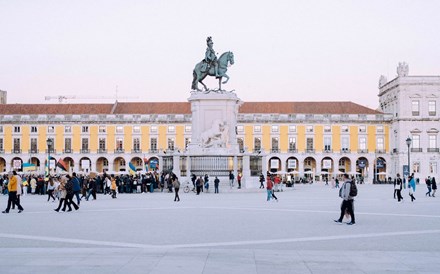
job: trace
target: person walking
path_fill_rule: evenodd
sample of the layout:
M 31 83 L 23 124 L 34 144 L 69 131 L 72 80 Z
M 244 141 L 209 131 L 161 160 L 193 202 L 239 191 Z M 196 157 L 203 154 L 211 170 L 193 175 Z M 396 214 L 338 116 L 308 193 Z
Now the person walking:
M 263 189 L 264 189 L 264 183 L 265 179 L 263 174 L 261 173 L 259 177 L 260 187 L 258 188 Z
M 429 175 L 428 178 L 425 179 L 426 187 L 427 185 L 428 192 L 426 192 L 425 196 L 427 196 L 431 197 L 431 189 L 432 191 L 431 184 L 431 180 Z
M 116 181 L 114 174 L 112 174 L 111 177 L 111 188 L 110 186 L 112 197 L 113 199 L 117 198 L 116 195 L 116 190 L 117 186 Z
M 180 183 L 176 175 L 174 175 L 173 181 L 173 185 L 175 194 L 174 202 L 179 202 L 180 200 L 179 193 L 178 195 L 180 187 Z
M 270 201 L 272 197 L 273 182 L 272 181 L 268 175 L 267 178 L 266 186 L 267 196 L 267 201 Z M 261 186 L 260 187 L 261 189 Z
M 66 191 L 65 187 L 66 181 L 66 177 L 61 177 L 59 181 L 60 182 L 58 186 L 59 199 L 59 203 L 58 207 L 53 211 L 59 212 L 59 211 L 63 205 L 63 203 L 65 204 L 66 202 L 67 191 Z M 64 207 L 63 206 L 65 212 L 65 206 Z
M 20 204 L 20 203 L 17 199 L 17 176 L 18 176 L 15 170 L 10 173 L 10 174 L 8 186 L 8 197 L 7 208 L 1 213 L 9 213 L 10 209 L 12 205 L 17 205 L 18 211 L 19 209 L 18 213 L 21 213 L 24 209 Z
M 55 189 L 55 185 L 54 181 L 52 177 L 51 178 L 50 176 L 48 185 L 47 189 L 47 193 L 48 197 L 47 202 L 49 202 L 51 197 L 53 200 L 54 203 L 56 199 L 55 198 L 53 194 Z
M 209 178 L 208 174 L 205 174 L 204 179 L 204 186 L 207 193 L 209 192 Z
M 339 196 L 343 199 L 341 206 L 341 211 L 339 219 L 335 220 L 333 220 L 337 223 L 342 224 L 342 221 L 346 211 L 348 211 L 348 212 L 351 217 L 351 221 L 346 225 L 355 225 L 354 204 L 354 197 L 350 196 L 350 195 L 352 184 L 356 184 L 355 183 L 349 179 L 349 175 L 345 173 L 343 176 L 345 181 L 342 186 L 339 192 Z
M 215 193 L 219 193 L 219 183 L 220 181 L 216 175 L 214 181 Z
M 400 174 L 395 175 L 397 176 L 396 180 L 395 181 L 395 188 L 394 186 L 396 197 L 397 195 L 398 202 L 402 202 L 400 201 L 404 199 L 403 198 L 401 194 L 402 188 L 402 181 L 400 177 Z
M 69 209 L 68 210 L 68 212 L 72 211 L 72 210 L 71 206 L 72 204 L 76 211 L 77 209 L 78 211 L 79 207 L 73 200 L 75 194 L 74 187 L 73 177 L 72 177 L 69 175 L 66 176 L 68 180 L 65 185 L 66 193 L 66 197 L 63 208 L 62 210 L 65 211 L 66 209 L 66 205 Z
M 409 187 L 408 190 L 409 191 L 409 195 L 411 198 L 411 202 L 412 202 L 417 199 L 414 197 L 414 192 L 412 187 Z
M 201 175 L 196 181 L 196 194 L 199 195 L 203 186 L 203 179 Z
M 431 181 L 432 193 L 432 197 L 435 197 L 435 194 L 437 189 L 437 185 L 435 179 L 435 177 L 432 177 Z
M 238 173 L 237 178 L 238 185 L 238 189 L 241 189 L 241 185 L 242 175 L 241 173 Z
M 76 195 L 78 205 L 80 205 L 80 203 L 81 199 L 79 195 L 81 191 L 81 185 L 78 177 L 77 177 L 75 172 L 73 172 L 72 175 L 72 177 L 70 181 L 72 181 L 73 185 L 73 189 L 75 197 Z
M 232 171 L 229 171 L 229 179 L 230 187 L 232 190 L 234 183 L 234 181 L 235 177 Z

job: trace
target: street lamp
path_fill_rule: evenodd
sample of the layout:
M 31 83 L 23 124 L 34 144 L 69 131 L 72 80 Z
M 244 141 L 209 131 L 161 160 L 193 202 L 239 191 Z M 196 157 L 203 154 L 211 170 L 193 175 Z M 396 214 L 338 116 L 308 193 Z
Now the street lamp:
M 51 148 L 53 144 L 53 140 L 50 138 L 49 137 L 46 141 L 48 149 L 48 177 L 50 174 L 50 154 Z
M 406 142 L 408 149 L 408 178 L 410 174 L 410 149 L 411 143 L 412 141 L 410 137 L 409 136 L 406 140 Z

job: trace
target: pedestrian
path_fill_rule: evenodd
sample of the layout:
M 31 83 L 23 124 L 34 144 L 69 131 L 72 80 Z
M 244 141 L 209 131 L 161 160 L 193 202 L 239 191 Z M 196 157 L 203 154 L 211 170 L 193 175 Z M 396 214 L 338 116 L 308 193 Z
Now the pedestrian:
M 412 187 L 410 187 L 408 188 L 409 192 L 409 196 L 411 197 L 411 202 L 412 202 L 417 199 L 414 197 L 414 192 Z
M 199 195 L 203 186 L 203 179 L 201 175 L 196 181 L 196 194 Z
M 58 207 L 53 211 L 59 212 L 59 211 L 63 205 L 63 202 L 65 205 L 66 199 L 67 193 L 65 187 L 66 181 L 66 177 L 61 177 L 59 181 L 60 182 L 58 186 L 59 199 L 59 203 Z M 65 211 L 65 206 L 63 207 L 63 211 Z
M 335 181 L 335 188 L 339 188 L 339 180 L 336 176 Z
M 425 179 L 425 181 L 428 191 L 425 195 L 426 196 L 430 195 L 428 196 L 431 197 L 431 189 L 432 191 L 431 184 L 431 180 L 429 175 L 428 178 Z
M 81 199 L 79 195 L 81 191 L 81 187 L 80 182 L 75 172 L 74 173 L 73 171 L 71 180 L 73 184 L 73 189 L 75 197 L 76 195 L 78 205 L 80 205 L 80 203 Z
M 22 179 L 20 175 L 18 175 L 16 176 L 17 182 L 16 187 L 17 185 L 16 192 L 16 199 L 17 203 L 20 203 L 20 198 L 22 194 Z M 12 204 L 12 209 L 15 209 L 15 204 Z
M 267 201 L 270 201 L 272 197 L 273 182 L 272 181 L 268 175 L 267 178 L 266 186 L 267 196 Z M 260 187 L 261 189 L 261 186 Z
M 209 191 L 209 178 L 208 174 L 205 174 L 204 179 L 204 187 L 205 187 L 207 194 Z
M 214 183 L 215 189 L 215 193 L 219 193 L 219 183 L 220 181 L 217 176 L 215 176 Z
M 335 220 L 333 220 L 337 223 L 342 224 L 342 221 L 345 214 L 347 210 L 351 217 L 351 221 L 346 224 L 349 225 L 355 225 L 354 204 L 354 197 L 350 196 L 351 192 L 352 184 L 356 184 L 355 183 L 349 179 L 349 175 L 345 173 L 343 176 L 345 181 L 342 186 L 339 192 L 339 196 L 343 199 L 341 206 L 341 211 L 339 219 Z
M 36 190 L 37 181 L 36 181 L 35 177 L 32 177 L 30 182 L 31 190 L 31 194 L 35 194 Z
M 230 187 L 232 190 L 233 186 L 235 177 L 232 171 L 229 171 L 229 179 Z
M 63 208 L 62 210 L 65 211 L 66 209 L 66 205 L 69 209 L 68 208 L 68 212 L 72 211 L 71 205 L 73 205 L 76 211 L 77 209 L 78 211 L 79 207 L 73 200 L 75 194 L 74 187 L 73 177 L 69 176 L 71 175 L 66 175 L 67 179 L 68 179 L 65 185 L 66 195 L 66 197 Z
M 264 183 L 265 179 L 263 174 L 261 173 L 259 177 L 260 185 L 259 189 L 260 187 L 260 189 L 264 189 Z
M 111 188 L 110 186 L 112 197 L 113 199 L 117 198 L 116 195 L 116 190 L 117 186 L 115 176 L 114 178 L 114 174 L 112 174 L 111 177 Z
M 398 202 L 402 202 L 400 201 L 404 199 L 403 198 L 401 194 L 402 188 L 402 181 L 400 177 L 400 174 L 396 174 L 397 178 L 396 178 L 394 187 L 396 195 L 397 195 Z
M 437 185 L 435 179 L 435 177 L 432 177 L 431 182 L 432 192 L 433 190 L 432 195 L 432 197 L 435 197 L 435 194 L 437 189 Z
M 238 189 L 241 189 L 241 185 L 242 175 L 241 173 L 238 173 L 237 178 L 238 185 Z
M 48 197 L 47 202 L 51 201 L 50 200 L 51 197 L 53 200 L 53 202 L 55 202 L 55 198 L 53 194 L 55 189 L 55 185 L 54 181 L 52 177 L 51 178 L 50 176 L 48 185 L 47 190 Z
M 177 202 L 175 201 L 179 202 L 180 200 L 179 193 L 178 195 L 180 187 L 180 183 L 176 175 L 174 175 L 173 178 L 173 184 L 175 195 L 174 201 Z
M 18 211 L 19 209 L 18 213 L 20 213 L 24 210 L 20 203 L 17 199 L 17 176 L 18 176 L 15 170 L 9 174 L 8 193 L 8 197 L 7 208 L 1 213 L 9 213 L 9 211 L 11 207 L 11 205 L 17 205 Z

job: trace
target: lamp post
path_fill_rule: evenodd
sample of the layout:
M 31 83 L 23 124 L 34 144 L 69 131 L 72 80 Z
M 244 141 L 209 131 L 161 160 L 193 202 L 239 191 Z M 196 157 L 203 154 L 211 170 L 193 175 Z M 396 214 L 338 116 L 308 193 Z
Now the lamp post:
M 46 141 L 48 149 L 48 177 L 50 174 L 50 161 L 51 157 L 50 156 L 51 148 L 53 144 L 53 140 L 50 138 L 49 137 Z
M 409 136 L 406 140 L 406 142 L 408 149 L 408 178 L 410 175 L 410 149 L 411 143 L 412 141 L 410 137 Z

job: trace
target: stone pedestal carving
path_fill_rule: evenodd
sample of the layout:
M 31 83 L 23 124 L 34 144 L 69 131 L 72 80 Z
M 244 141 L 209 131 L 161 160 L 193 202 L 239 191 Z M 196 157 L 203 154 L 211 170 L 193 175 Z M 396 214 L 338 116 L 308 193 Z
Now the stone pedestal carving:
M 193 155 L 231 155 L 240 153 L 236 137 L 236 126 L 237 122 L 238 108 L 241 102 L 235 93 L 231 92 L 218 93 L 212 91 L 208 93 L 200 92 L 192 92 L 188 100 L 191 104 L 192 118 L 192 133 L 191 142 L 188 148 L 188 154 Z

